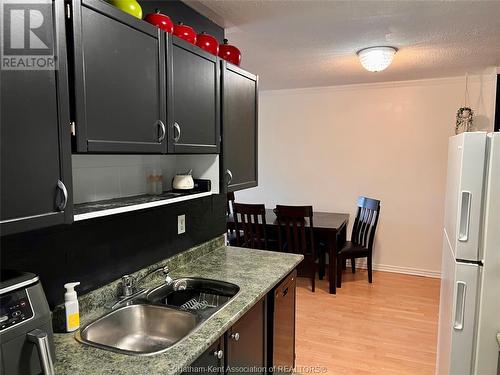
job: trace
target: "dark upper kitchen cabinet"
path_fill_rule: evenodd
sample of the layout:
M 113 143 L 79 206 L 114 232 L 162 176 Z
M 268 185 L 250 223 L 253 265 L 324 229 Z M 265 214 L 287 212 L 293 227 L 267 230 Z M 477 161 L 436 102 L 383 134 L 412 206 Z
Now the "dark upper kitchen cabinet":
M 257 162 L 258 122 L 258 77 L 239 68 L 229 63 L 222 62 L 222 135 L 223 141 L 223 174 L 228 187 L 228 191 L 234 191 L 257 186 L 258 178 Z
M 199 357 L 194 361 L 186 371 L 182 373 L 183 375 L 198 374 L 202 373 L 213 374 L 224 374 L 224 335 L 213 344 Z
M 1 234 L 5 235 L 72 221 L 70 120 L 69 111 L 64 6 L 63 2 L 53 1 L 52 20 L 45 19 L 41 28 L 47 28 L 43 35 L 47 38 L 44 43 L 54 47 L 54 57 L 58 64 L 57 70 L 0 70 L 1 106 L 1 201 L 0 212 Z
M 266 304 L 264 298 L 255 305 L 242 317 L 236 322 L 226 334 L 226 359 L 227 373 L 237 373 L 230 369 L 245 368 L 252 368 L 257 371 L 245 371 L 245 373 L 258 374 L 264 374 L 266 365 L 266 351 L 267 347 L 266 342 Z
M 165 60 L 165 34 L 157 28 L 122 11 L 100 0 L 73 0 L 72 8 L 74 83 L 74 107 L 76 127 L 76 148 L 78 152 L 111 153 L 166 153 L 167 147 Z
M 220 71 L 217 57 L 204 51 L 198 47 L 190 44 L 174 36 L 167 40 L 167 49 L 170 55 L 170 59 L 167 58 L 169 101 L 168 111 L 169 125 L 169 135 L 168 152 L 173 153 L 218 153 L 220 149 Z

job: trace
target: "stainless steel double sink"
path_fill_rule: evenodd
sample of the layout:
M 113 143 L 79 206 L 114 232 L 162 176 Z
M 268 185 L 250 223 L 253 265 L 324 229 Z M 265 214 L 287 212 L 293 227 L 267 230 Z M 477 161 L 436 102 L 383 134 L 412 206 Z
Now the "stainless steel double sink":
M 180 278 L 145 291 L 126 301 L 122 305 L 103 316 L 85 326 L 75 334 L 75 338 L 81 343 L 103 349 L 125 354 L 141 356 L 157 354 L 167 350 L 191 333 L 211 316 L 221 308 L 239 292 L 239 287 L 234 284 L 221 281 L 199 278 Z

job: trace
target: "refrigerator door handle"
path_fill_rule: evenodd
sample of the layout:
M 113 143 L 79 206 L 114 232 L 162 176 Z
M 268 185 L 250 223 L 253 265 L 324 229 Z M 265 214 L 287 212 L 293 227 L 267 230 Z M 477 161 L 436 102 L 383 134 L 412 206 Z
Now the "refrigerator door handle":
M 467 242 L 469 237 L 470 212 L 471 208 L 472 193 L 468 191 L 462 191 L 461 195 L 460 216 L 459 231 L 458 240 L 461 242 Z
M 464 317 L 465 311 L 466 289 L 466 283 L 462 281 L 457 281 L 456 298 L 455 315 L 453 327 L 454 329 L 459 331 L 463 330 Z

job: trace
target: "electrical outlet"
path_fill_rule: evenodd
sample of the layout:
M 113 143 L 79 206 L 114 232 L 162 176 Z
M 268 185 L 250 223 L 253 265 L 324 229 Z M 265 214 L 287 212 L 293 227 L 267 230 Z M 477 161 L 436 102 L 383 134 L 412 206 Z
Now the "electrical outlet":
M 181 215 L 178 215 L 178 234 L 182 234 L 186 232 L 186 225 L 185 218 L 185 214 Z

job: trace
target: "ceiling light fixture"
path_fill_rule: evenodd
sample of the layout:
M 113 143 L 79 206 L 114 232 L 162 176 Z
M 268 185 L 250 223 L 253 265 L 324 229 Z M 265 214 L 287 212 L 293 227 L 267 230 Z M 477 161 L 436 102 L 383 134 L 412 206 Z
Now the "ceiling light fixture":
M 392 62 L 395 54 L 398 50 L 394 47 L 386 46 L 377 46 L 363 49 L 357 52 L 360 61 L 362 66 L 367 70 L 373 72 L 377 72 L 385 70 Z

